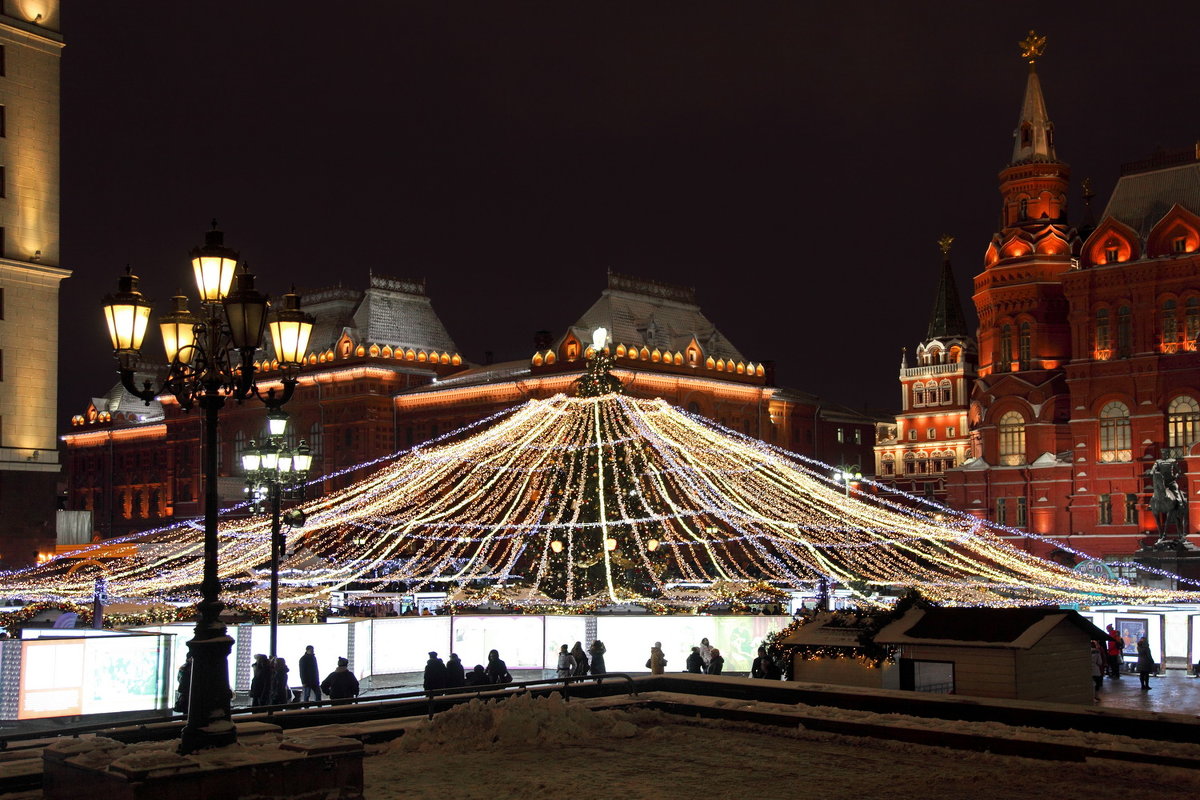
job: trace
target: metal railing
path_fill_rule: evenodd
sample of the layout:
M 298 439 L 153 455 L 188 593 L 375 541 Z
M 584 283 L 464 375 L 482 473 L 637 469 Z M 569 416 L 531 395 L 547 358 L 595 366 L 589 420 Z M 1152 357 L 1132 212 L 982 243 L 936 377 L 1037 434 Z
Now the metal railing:
M 432 719 L 436 710 L 437 700 L 446 697 L 472 696 L 479 698 L 486 694 L 496 694 L 510 690 L 527 690 L 531 687 L 561 686 L 564 701 L 570 701 L 570 685 L 587 682 L 601 683 L 606 679 L 618 679 L 628 682 L 630 696 L 638 697 L 636 684 L 632 676 L 626 673 L 605 673 L 598 675 L 562 677 L 431 690 L 418 690 L 385 695 L 377 695 L 233 708 L 234 718 L 263 715 L 269 718 L 280 712 L 300 712 L 328 707 L 356 707 L 360 705 L 426 698 L 428 718 Z M 0 736 L 0 751 L 7 750 L 12 742 L 70 737 L 75 738 L 86 734 L 119 730 L 146 731 L 154 727 L 168 728 L 184 724 L 185 716 L 163 716 L 65 726 L 56 729 L 14 733 Z

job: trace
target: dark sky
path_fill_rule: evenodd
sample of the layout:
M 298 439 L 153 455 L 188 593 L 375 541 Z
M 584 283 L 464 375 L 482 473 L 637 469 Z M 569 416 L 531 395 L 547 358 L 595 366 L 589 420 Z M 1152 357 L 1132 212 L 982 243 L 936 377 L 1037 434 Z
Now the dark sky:
M 1200 104 L 1194 90 L 1200 10 L 1195 4 L 1022 2 L 856 3 L 544 2 L 204 2 L 72 0 L 63 14 L 63 265 L 76 272 L 62 287 L 63 345 L 60 415 L 64 421 L 116 380 L 98 303 L 130 262 L 162 312 L 176 286 L 192 287 L 186 256 L 214 216 L 270 293 L 298 286 L 365 285 L 369 271 L 426 278 L 435 307 L 467 360 L 528 358 L 535 329 L 564 330 L 604 289 L 606 268 L 695 287 L 703 310 L 749 359 L 777 361 L 779 382 L 855 406 L 895 407 L 899 350 L 923 338 L 941 261 L 934 241 L 944 232 L 957 236 L 954 259 L 965 303 L 1000 208 L 995 175 L 1009 160 L 1026 75 L 1015 45 L 1031 26 L 1050 37 L 1040 71 L 1060 156 L 1074 168 L 1073 222 L 1081 221 L 1078 179 L 1092 176 L 1100 211 L 1123 163 L 1200 138 Z

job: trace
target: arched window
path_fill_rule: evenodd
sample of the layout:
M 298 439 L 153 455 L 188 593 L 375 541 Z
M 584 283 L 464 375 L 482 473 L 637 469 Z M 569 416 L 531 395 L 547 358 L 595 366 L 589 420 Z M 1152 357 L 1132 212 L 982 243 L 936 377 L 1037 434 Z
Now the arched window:
M 904 462 L 904 474 L 911 475 L 915 473 L 916 467 L 916 455 L 910 452 L 905 454 L 903 458 Z
M 952 402 L 952 387 L 949 380 L 942 380 L 940 386 L 940 400 L 942 404 L 948 404 Z
M 1007 324 L 1001 327 L 997 371 L 1004 372 L 1010 372 L 1013 353 L 1012 329 L 1011 325 Z
M 1025 463 L 1025 419 L 1019 411 L 1011 411 L 1004 414 L 998 422 L 999 448 L 999 460 L 1001 466 L 1016 466 Z
M 1188 396 L 1180 396 L 1171 401 L 1168 408 L 1167 427 L 1167 443 L 1170 450 L 1168 456 L 1179 457 L 1185 455 L 1186 449 L 1200 439 L 1200 405 L 1195 398 Z
M 909 440 L 916 440 L 918 436 L 917 429 L 909 429 Z
M 1117 357 L 1122 358 L 1127 358 L 1131 356 L 1133 347 L 1131 314 L 1129 306 L 1121 306 L 1117 313 Z
M 1031 325 L 1028 321 L 1020 323 L 1019 331 L 1018 358 L 1021 370 L 1028 370 L 1031 366 Z
M 1164 302 L 1161 317 L 1162 353 L 1176 353 L 1179 349 L 1179 329 L 1177 315 L 1177 305 L 1175 300 L 1169 299 Z
M 1111 356 L 1111 339 L 1109 309 L 1101 308 L 1096 311 L 1095 336 L 1095 359 L 1100 360 L 1108 360 Z
M 1028 219 L 1028 198 L 1021 198 L 1019 202 L 1018 220 L 1024 220 Z
M 926 399 L 924 385 L 920 383 L 914 384 L 914 406 L 921 406 L 925 405 Z
M 1131 460 L 1131 431 L 1128 406 L 1118 401 L 1112 401 L 1104 406 L 1100 414 L 1100 460 L 1104 462 L 1126 462 Z

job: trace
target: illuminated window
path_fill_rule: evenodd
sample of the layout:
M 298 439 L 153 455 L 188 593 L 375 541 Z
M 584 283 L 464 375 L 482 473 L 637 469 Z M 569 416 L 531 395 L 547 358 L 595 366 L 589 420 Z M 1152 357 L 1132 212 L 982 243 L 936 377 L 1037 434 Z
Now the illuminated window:
M 1200 405 L 1195 398 L 1188 396 L 1180 396 L 1171 401 L 1168 408 L 1167 425 L 1167 443 L 1170 450 L 1168 457 L 1180 457 L 1186 454 L 1186 449 L 1200 439 Z
M 1200 298 L 1192 297 L 1185 302 L 1185 336 L 1188 349 L 1194 350 L 1197 338 L 1200 337 Z
M 1176 300 L 1169 299 L 1164 302 L 1161 317 L 1161 332 L 1163 348 L 1163 352 L 1172 353 L 1178 351 L 1179 331 Z
M 1101 494 L 1099 497 L 1099 524 L 1112 524 L 1112 498 L 1110 494 Z
M 922 384 L 917 384 L 914 388 L 914 406 L 923 406 L 925 403 L 925 391 Z
M 840 443 L 844 443 L 845 440 L 844 429 L 840 427 L 836 429 L 836 440 Z
M 862 444 L 862 429 L 854 429 L 854 444 Z
M 1095 324 L 1095 340 L 1096 358 L 1100 360 L 1107 360 L 1111 354 L 1111 339 L 1109 323 L 1109 310 L 1106 308 L 1097 309 Z
M 1100 460 L 1104 462 L 1126 462 L 1131 460 L 1131 432 L 1128 406 L 1118 401 L 1112 401 L 1105 405 L 1100 414 Z
M 1120 358 L 1129 358 L 1132 354 L 1132 325 L 1130 308 L 1127 306 L 1122 306 L 1118 309 L 1117 316 L 1117 356 Z
M 949 404 L 952 400 L 952 387 L 949 380 L 943 380 L 940 385 L 940 400 L 942 404 Z
M 1021 413 L 1016 411 L 1010 411 L 1003 415 L 998 422 L 999 448 L 1000 464 L 1004 466 L 1016 466 L 1025 463 L 1025 420 Z

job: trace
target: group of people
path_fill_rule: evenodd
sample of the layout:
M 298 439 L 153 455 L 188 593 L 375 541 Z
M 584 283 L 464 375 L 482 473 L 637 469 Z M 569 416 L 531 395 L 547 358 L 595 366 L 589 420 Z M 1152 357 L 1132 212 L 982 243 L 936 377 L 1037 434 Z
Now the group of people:
M 347 700 L 359 694 L 359 682 L 349 667 L 349 660 L 339 656 L 336 669 L 321 680 L 314 647 L 309 645 L 299 660 L 299 676 L 302 688 L 302 701 L 319 700 L 326 696 L 333 700 Z M 251 706 L 279 705 L 294 702 L 290 683 L 290 669 L 283 657 L 270 658 L 264 654 L 256 654 L 252 666 L 252 677 L 250 689 Z
M 693 646 L 685 662 L 686 671 L 690 673 L 717 675 L 723 673 L 724 659 L 717 648 L 711 646 L 709 639 L 705 637 L 698 646 Z
M 463 664 L 457 653 L 451 653 L 446 661 L 441 660 L 436 651 L 430 651 L 423 675 L 423 688 L 427 691 L 456 688 L 470 686 L 506 685 L 512 682 L 512 677 L 497 650 L 493 649 L 488 653 L 487 666 L 476 664 L 470 672 L 465 671 Z
M 567 644 L 562 644 L 558 655 L 557 666 L 557 678 L 576 677 L 591 675 L 601 675 L 606 673 L 605 657 L 606 647 L 599 639 L 593 641 L 586 652 L 579 640 L 568 650 Z
M 1123 655 L 1126 645 L 1125 638 L 1110 624 L 1105 627 L 1107 635 L 1104 641 L 1091 640 L 1091 672 L 1094 685 L 1094 699 L 1099 702 L 1099 693 L 1106 673 L 1112 680 L 1120 680 L 1123 663 Z M 1149 681 L 1150 675 L 1157 672 L 1158 666 L 1153 657 L 1147 638 L 1143 636 L 1139 638 L 1136 645 L 1137 657 L 1136 666 L 1142 690 L 1147 691 L 1152 688 Z

